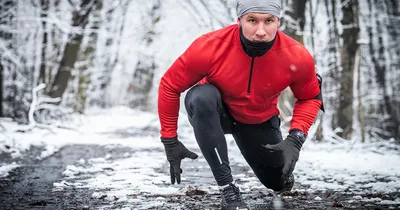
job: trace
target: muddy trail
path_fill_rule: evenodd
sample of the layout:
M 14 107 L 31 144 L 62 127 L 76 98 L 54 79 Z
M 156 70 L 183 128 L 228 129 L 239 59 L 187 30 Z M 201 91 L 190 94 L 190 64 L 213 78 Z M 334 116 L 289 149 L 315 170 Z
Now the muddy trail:
M 53 183 L 58 182 L 63 179 L 62 174 L 66 166 L 75 162 L 81 158 L 87 158 L 104 156 L 106 150 L 97 146 L 92 145 L 88 146 L 69 146 L 65 147 L 53 155 L 41 161 L 35 161 L 35 154 L 39 154 L 39 147 L 31 150 L 29 155 L 30 159 L 24 160 L 20 160 L 24 165 L 11 172 L 11 175 L 0 180 L 0 209 L 85 209 L 96 206 L 101 205 L 101 201 L 90 199 L 92 191 L 88 189 L 71 190 L 58 192 L 53 190 Z
M 130 200 L 121 201 L 116 197 L 110 200 L 107 196 L 93 197 L 94 189 L 70 187 L 60 191 L 55 190 L 54 183 L 58 183 L 65 179 L 62 174 L 67 166 L 75 163 L 81 159 L 86 159 L 102 157 L 110 153 L 112 161 L 124 158 L 123 154 L 140 152 L 126 147 L 113 147 L 90 145 L 70 145 L 63 148 L 48 158 L 38 161 L 34 158 L 42 149 L 37 148 L 30 150 L 26 158 L 18 161 L 22 166 L 11 172 L 9 176 L 0 179 L 0 209 L 96 209 L 125 209 Z M 251 209 L 400 209 L 400 206 L 391 204 L 375 204 L 374 200 L 395 200 L 400 198 L 399 193 L 387 194 L 353 194 L 350 190 L 346 192 L 325 191 L 318 193 L 307 193 L 306 187 L 296 183 L 294 192 L 279 194 L 257 188 L 242 195 Z M 130 209 L 219 209 L 220 196 L 216 193 L 211 194 L 196 188 L 188 188 L 183 195 L 160 195 L 156 193 L 141 193 L 129 195 L 130 199 L 138 199 L 143 202 L 139 205 L 130 205 Z M 213 180 L 208 176 L 202 176 L 209 170 L 204 166 L 188 168 L 185 172 L 185 177 L 191 177 L 190 181 L 186 181 L 187 185 L 212 184 Z M 245 170 L 244 166 L 236 166 L 232 166 L 233 173 L 241 173 Z M 154 207 L 145 203 L 153 203 L 158 201 L 163 202 L 161 206 Z M 155 169 L 167 175 L 167 167 Z M 9 157 L 2 155 L 2 161 L 12 161 Z M 359 197 L 369 198 L 369 203 Z M 167 182 L 164 187 L 168 187 Z

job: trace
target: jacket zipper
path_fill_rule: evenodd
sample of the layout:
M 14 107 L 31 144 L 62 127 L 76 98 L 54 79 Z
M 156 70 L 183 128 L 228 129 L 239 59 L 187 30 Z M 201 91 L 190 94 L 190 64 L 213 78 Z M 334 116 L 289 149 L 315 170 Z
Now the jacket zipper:
M 254 62 L 255 57 L 252 57 L 252 60 L 250 70 L 249 80 L 248 85 L 247 94 L 250 94 L 251 86 L 252 74 Z

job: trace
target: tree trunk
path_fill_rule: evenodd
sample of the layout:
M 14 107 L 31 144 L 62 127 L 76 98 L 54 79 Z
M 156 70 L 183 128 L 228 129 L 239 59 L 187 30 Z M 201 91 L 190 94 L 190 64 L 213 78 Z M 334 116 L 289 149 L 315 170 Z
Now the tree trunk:
M 62 97 L 62 96 L 66 89 L 71 75 L 71 71 L 74 67 L 74 65 L 77 59 L 77 55 L 83 38 L 83 30 L 86 26 L 91 7 L 87 8 L 88 4 L 92 1 L 90 0 L 83 0 L 81 4 L 80 8 L 86 8 L 86 10 L 85 12 L 79 11 L 75 11 L 73 15 L 73 27 L 79 27 L 82 31 L 78 34 L 74 34 L 69 42 L 66 44 L 60 66 L 55 77 L 55 79 L 48 95 L 54 98 L 58 97 Z
M 388 0 L 390 1 L 388 5 L 388 7 L 391 7 L 393 11 L 393 15 L 396 17 L 397 16 L 399 16 L 399 11 L 400 13 L 399 8 L 400 10 L 399 5 L 400 1 L 398 0 Z
M 353 85 L 355 60 L 356 54 L 358 47 L 357 41 L 359 32 L 358 21 L 358 0 L 350 1 L 342 0 L 342 8 L 343 18 L 341 22 L 343 27 L 342 39 L 345 40 L 340 50 L 341 58 L 342 72 L 340 80 L 340 95 L 338 123 L 341 128 L 342 128 L 342 132 L 339 134 L 342 138 L 349 139 L 351 138 L 353 121 L 353 113 L 354 115 L 353 106 L 353 90 L 354 92 Z
M 105 57 L 98 61 L 99 65 L 99 69 L 96 70 L 91 77 L 90 83 L 92 87 L 90 87 L 96 91 L 90 97 L 89 104 L 96 105 L 102 107 L 106 106 L 108 100 L 107 90 L 109 86 L 109 83 L 111 80 L 112 71 L 114 70 L 112 66 L 115 59 L 116 54 L 114 50 L 114 40 L 116 39 L 115 35 L 116 25 L 119 23 L 113 19 L 119 11 L 119 9 L 124 10 L 125 8 L 121 4 L 118 8 L 111 5 L 103 4 L 105 13 L 102 14 L 103 23 L 101 29 L 107 32 L 101 34 L 101 35 L 105 41 L 103 41 L 105 49 L 109 49 L 106 54 L 100 56 Z M 118 0 L 120 5 L 122 0 Z
M 153 55 L 146 54 L 146 52 L 142 53 L 136 66 L 135 71 L 133 76 L 133 80 L 131 84 L 131 89 L 133 89 L 133 94 L 136 96 L 134 100 L 130 101 L 130 106 L 135 107 L 139 107 L 145 110 L 149 110 L 148 100 L 149 102 L 149 94 L 151 90 L 153 83 L 154 73 L 157 68 L 157 64 Z M 148 31 L 146 31 L 146 35 L 144 39 L 146 47 L 148 47 L 152 44 L 156 34 L 156 25 L 158 24 L 161 17 L 160 11 L 162 6 L 162 0 L 153 0 L 153 5 L 151 9 L 148 13 L 150 17 L 145 18 L 150 18 L 151 24 Z
M 20 116 L 18 111 L 15 111 L 18 109 L 20 102 L 15 98 L 18 93 L 17 86 L 15 81 L 16 79 L 16 67 L 15 62 L 17 58 L 14 53 L 13 35 L 11 31 L 14 29 L 15 19 L 15 14 L 16 2 L 12 0 L 0 1 L 0 25 L 5 26 L 4 29 L 0 29 L 0 38 L 4 48 L 10 52 L 14 58 L 6 57 L 11 55 L 5 55 L 3 50 L 0 49 L 0 85 L 0 108 L 0 116 L 15 118 Z
M 303 44 L 304 43 L 303 36 L 304 27 L 305 23 L 305 10 L 306 4 L 308 0 L 294 0 L 290 5 L 286 5 L 292 10 L 288 10 L 287 14 L 284 15 L 282 19 L 283 22 L 286 26 L 283 32 L 298 41 Z M 285 16 L 289 16 L 290 18 L 286 20 L 285 21 Z M 290 20 L 294 20 L 294 22 L 290 22 Z
M 309 7 L 309 12 L 311 20 L 310 19 L 311 28 L 310 26 L 311 42 L 311 48 L 314 53 L 315 51 L 315 41 L 314 36 L 315 30 L 314 32 L 315 26 L 314 28 L 315 24 L 315 15 L 312 1 L 308 1 Z M 318 58 L 314 57 L 315 60 L 318 60 L 316 59 Z M 317 5 L 315 6 L 318 6 L 318 2 Z
M 387 107 L 388 117 L 389 115 L 387 130 L 391 135 L 391 137 L 394 137 L 400 141 L 400 109 L 399 105 L 400 101 L 398 95 L 400 92 L 400 76 L 398 72 L 400 68 L 400 47 L 398 44 L 400 41 L 399 32 L 400 34 L 399 26 L 400 28 L 399 0 L 385 0 L 386 4 L 386 13 L 388 20 L 387 27 L 389 40 L 388 45 L 386 50 L 389 51 L 389 58 L 390 64 L 387 70 L 391 78 L 387 87 L 392 90 L 385 98 L 385 102 Z
M 357 111 L 358 111 L 357 116 L 357 120 L 358 120 L 360 125 L 361 139 L 362 142 L 365 142 L 366 138 L 366 128 L 365 113 L 363 99 L 361 87 L 361 63 L 362 59 L 361 50 L 359 50 L 358 53 L 357 57 L 358 61 L 357 76 L 357 98 L 358 102 Z
M 314 10 L 314 6 L 317 7 L 319 6 L 317 1 L 316 5 L 313 5 L 313 1 L 307 1 L 309 7 L 310 27 L 310 41 L 312 52 L 315 52 L 315 25 L 316 18 L 315 17 L 317 12 Z M 321 116 L 319 116 L 319 122 L 317 125 L 317 127 L 315 135 L 315 140 L 320 141 L 322 141 L 324 138 L 323 122 L 324 118 Z M 323 56 L 319 55 L 319 56 L 315 53 L 314 56 L 314 60 L 316 61 L 316 65 L 321 65 L 317 63 L 317 61 L 320 59 L 318 58 Z M 323 73 L 317 69 L 317 73 L 318 71 L 321 75 Z
M 4 70 L 2 65 L 0 61 L 0 116 L 0 117 L 4 117 L 3 112 L 3 90 L 4 92 L 3 83 L 3 70 Z M 0 60 L 1 60 L 1 54 L 0 56 Z M 1 8 L 0 10 L 1 12 Z M 1 36 L 0 38 L 1 40 Z
M 387 114 L 388 118 L 384 124 L 384 129 L 390 137 L 396 137 L 400 142 L 400 112 L 398 95 L 400 91 L 400 77 L 398 73 L 400 66 L 400 48 L 398 44 L 400 40 L 399 35 L 400 19 L 399 15 L 398 6 L 399 1 L 389 0 L 385 0 L 383 6 L 381 13 L 388 20 L 385 23 L 387 31 L 386 37 L 387 41 L 384 51 L 385 57 L 388 62 L 385 68 L 385 74 L 386 86 L 384 94 L 384 101 Z M 388 91 L 389 88 L 392 91 Z
M 89 37 L 88 46 L 83 53 L 83 59 L 88 61 L 86 65 L 81 66 L 78 73 L 78 88 L 77 99 L 74 108 L 75 112 L 84 113 L 87 99 L 87 91 L 90 80 L 90 70 L 93 69 L 94 61 L 95 57 L 96 47 L 100 25 L 102 24 L 101 17 L 101 11 L 103 7 L 102 1 L 98 1 L 97 5 L 93 6 L 96 8 L 92 11 L 93 17 L 93 21 L 92 26 L 90 29 L 90 33 Z
M 61 56 L 60 56 L 63 52 L 61 49 L 63 45 L 62 44 L 58 37 L 59 37 L 65 32 L 61 32 L 61 30 L 51 25 L 45 25 L 49 28 L 47 39 L 48 37 L 47 43 L 48 41 L 47 50 L 47 58 L 49 62 L 46 63 L 45 82 L 47 84 L 45 89 L 44 90 L 45 93 L 49 93 L 52 87 L 51 84 L 53 84 L 54 78 L 55 80 L 54 75 L 56 74 L 58 69 L 60 65 L 59 61 Z M 63 9 L 60 6 L 60 0 L 52 0 L 54 1 L 49 1 L 49 8 L 48 12 L 56 14 L 61 12 L 59 11 Z
M 324 102 L 327 106 L 324 107 L 331 110 L 333 110 L 329 120 L 331 120 L 331 127 L 334 129 L 339 127 L 338 122 L 338 115 L 337 113 L 339 101 L 337 95 L 337 90 L 339 89 L 337 81 L 339 81 L 340 76 L 339 67 L 339 59 L 337 55 L 338 48 L 339 42 L 339 34 L 337 25 L 336 12 L 336 0 L 331 1 L 325 0 L 324 2 L 326 11 L 328 28 L 329 32 L 328 33 L 329 35 L 327 43 L 328 45 L 326 52 L 328 58 L 324 64 L 324 65 L 328 70 L 323 76 L 330 79 L 325 79 L 324 85 L 325 89 L 325 93 L 329 94 L 325 95 Z
M 41 0 L 41 7 L 42 9 L 41 14 L 41 18 L 43 30 L 42 46 L 41 53 L 41 61 L 39 77 L 38 81 L 39 85 L 41 83 L 45 83 L 46 85 L 46 63 L 47 59 L 46 56 L 47 36 L 48 36 L 47 32 L 47 28 L 46 21 L 48 15 L 49 4 L 48 0 Z
M 400 124 L 399 120 L 400 114 L 400 109 L 398 105 L 398 93 L 399 87 L 397 70 L 391 70 L 394 68 L 398 68 L 399 62 L 397 58 L 390 56 L 395 56 L 398 43 L 396 43 L 397 29 L 391 24 L 396 24 L 396 22 L 390 20 L 395 18 L 396 11 L 391 12 L 392 9 L 397 11 L 397 8 L 393 8 L 392 4 L 386 1 L 385 2 L 371 0 L 369 4 L 370 15 L 375 17 L 375 24 L 371 24 L 376 27 L 376 32 L 375 34 L 372 27 L 368 27 L 369 45 L 369 52 L 371 56 L 372 65 L 375 72 L 379 96 L 376 109 L 371 109 L 368 114 L 375 117 L 369 117 L 369 123 L 370 127 L 378 129 L 370 129 L 369 132 L 375 137 L 389 138 L 394 137 L 399 137 L 399 128 Z M 389 19 L 389 25 L 385 20 Z M 393 43 L 389 42 L 394 39 Z M 390 93 L 387 89 L 391 89 Z M 372 12 L 374 8 L 375 13 Z

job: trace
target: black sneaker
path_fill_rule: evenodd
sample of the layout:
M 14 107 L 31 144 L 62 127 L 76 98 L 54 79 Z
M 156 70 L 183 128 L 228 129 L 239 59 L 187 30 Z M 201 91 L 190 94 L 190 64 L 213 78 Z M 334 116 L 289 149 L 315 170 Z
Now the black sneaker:
M 220 189 L 222 198 L 221 205 L 221 209 L 224 210 L 249 210 L 249 209 L 246 204 L 242 199 L 240 191 L 238 187 L 232 183 L 230 183 L 229 186 L 225 187 L 225 188 L 221 190 Z
M 279 192 L 290 192 L 292 189 L 294 185 L 295 179 L 293 174 L 291 174 L 288 179 L 285 183 L 284 188 Z

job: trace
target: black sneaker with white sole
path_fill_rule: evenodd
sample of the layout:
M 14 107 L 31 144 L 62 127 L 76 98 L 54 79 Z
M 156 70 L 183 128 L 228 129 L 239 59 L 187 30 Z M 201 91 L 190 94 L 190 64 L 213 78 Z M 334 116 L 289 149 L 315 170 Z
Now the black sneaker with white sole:
M 221 192 L 222 201 L 221 202 L 221 209 L 224 210 L 249 210 L 248 206 L 246 204 L 242 199 L 240 191 L 238 187 L 232 183 L 230 183 L 229 186 L 225 187 L 224 189 L 220 190 Z

